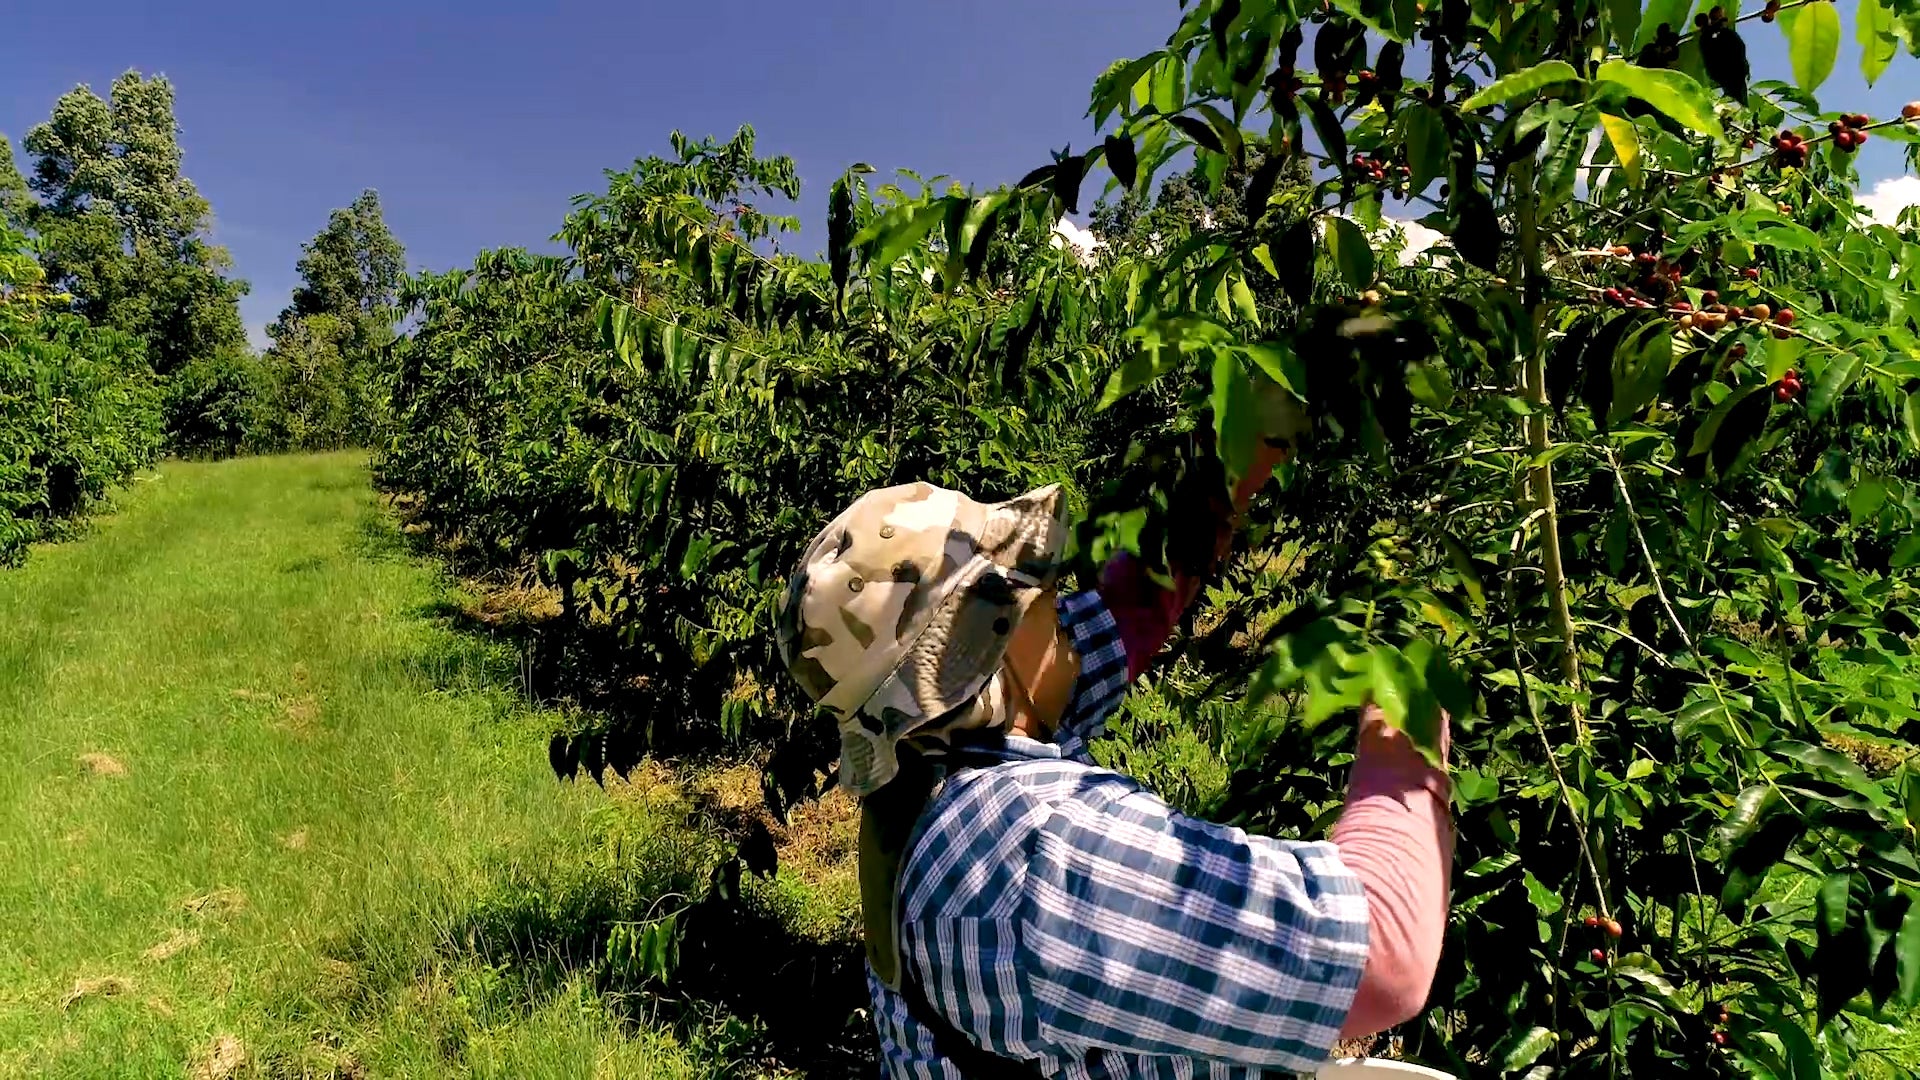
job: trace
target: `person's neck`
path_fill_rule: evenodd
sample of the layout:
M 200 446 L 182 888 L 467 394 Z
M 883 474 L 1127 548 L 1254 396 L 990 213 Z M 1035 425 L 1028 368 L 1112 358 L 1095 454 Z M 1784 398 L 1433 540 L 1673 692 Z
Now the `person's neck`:
M 1044 600 L 1031 606 L 1009 645 L 1002 669 L 1010 677 L 1009 693 L 1012 709 L 1011 733 L 1042 741 L 1051 741 L 1070 699 L 1078 670 L 1078 659 L 1061 632 L 1054 603 Z
M 1047 722 L 1029 702 L 1025 693 L 1016 690 L 1013 695 L 1013 718 L 1009 728 L 1010 733 L 1043 742 L 1051 742 L 1058 718 L 1052 723 Z

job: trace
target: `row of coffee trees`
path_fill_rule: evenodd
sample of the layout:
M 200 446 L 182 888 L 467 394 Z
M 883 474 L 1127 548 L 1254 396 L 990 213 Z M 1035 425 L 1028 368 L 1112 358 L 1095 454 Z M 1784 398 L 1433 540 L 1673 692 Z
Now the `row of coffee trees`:
M 47 287 L 43 271 L 24 234 L 0 220 L 0 565 L 19 559 L 29 544 L 53 536 L 153 457 L 161 445 L 160 396 L 138 340 L 61 310 L 63 300 Z
M 600 717 L 553 740 L 562 775 L 624 773 L 645 753 L 723 747 L 761 755 L 776 810 L 831 783 L 832 744 L 781 676 L 770 633 L 773 601 L 801 543 L 860 490 L 919 477 L 992 496 L 1055 480 L 1073 492 L 1080 570 L 1125 547 L 1164 560 L 1193 499 L 1245 472 L 1257 437 L 1256 387 L 1277 381 L 1316 418 L 1315 438 L 1263 493 L 1235 559 L 1105 753 L 1154 778 L 1191 809 L 1286 836 L 1321 833 L 1339 803 L 1351 711 L 1370 698 L 1426 746 L 1451 714 L 1460 852 L 1448 952 L 1427 1012 L 1391 1039 L 1391 1052 L 1471 1076 L 1900 1076 L 1917 1064 L 1907 1011 L 1920 1000 L 1920 784 L 1904 729 L 1920 708 L 1913 601 L 1920 507 L 1920 234 L 1867 220 L 1853 200 L 1861 144 L 1920 142 L 1920 105 L 1879 117 L 1824 106 L 1816 96 L 1848 40 L 1870 82 L 1911 70 L 1920 24 L 1915 0 L 1864 0 L 1849 18 L 1824 0 L 1736 4 L 1562 2 L 1201 0 L 1184 5 L 1165 48 L 1114 66 L 1093 87 L 1094 140 L 999 191 L 883 186 L 857 167 L 832 184 L 825 258 L 782 256 L 771 242 L 794 223 L 764 209 L 798 191 L 791 161 L 756 155 L 750 131 L 638 162 L 566 219 L 562 257 L 504 251 L 406 287 L 418 330 L 397 348 L 379 477 L 478 567 L 531 569 L 559 592 L 564 610 L 540 648 Z M 1093 258 L 1053 242 L 1052 224 L 1111 177 Z M 627 948 L 657 978 L 672 974 L 666 922 Z M 1753 71 L 1747 54 L 1760 35 L 1782 35 L 1790 71 Z M 1439 233 L 1439 244 L 1410 256 L 1383 221 L 1390 214 Z M 738 864 L 714 874 L 722 903 Z

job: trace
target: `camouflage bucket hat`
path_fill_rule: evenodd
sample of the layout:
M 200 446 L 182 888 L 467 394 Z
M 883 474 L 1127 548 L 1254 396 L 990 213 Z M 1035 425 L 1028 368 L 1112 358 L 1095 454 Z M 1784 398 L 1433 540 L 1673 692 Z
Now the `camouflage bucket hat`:
M 869 491 L 820 532 L 805 552 L 777 608 L 777 638 L 783 661 L 810 699 L 836 719 L 841 736 L 840 784 L 856 795 L 871 794 L 898 772 L 896 744 L 976 699 L 996 675 L 1013 632 L 1030 604 L 1054 583 L 1065 536 L 1060 488 L 1053 484 L 1000 503 L 984 503 L 923 482 Z

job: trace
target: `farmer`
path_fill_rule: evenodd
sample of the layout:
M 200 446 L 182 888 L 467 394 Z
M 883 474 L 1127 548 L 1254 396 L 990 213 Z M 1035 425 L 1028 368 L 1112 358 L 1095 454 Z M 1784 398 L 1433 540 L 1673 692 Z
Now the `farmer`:
M 1210 515 L 1183 515 L 1199 532 L 1165 588 L 1128 554 L 1110 560 L 1093 591 L 1058 595 L 1054 580 L 1065 533 L 1057 487 L 990 504 L 920 482 L 868 492 L 837 518 L 808 547 L 780 605 L 779 642 L 786 665 L 811 699 L 836 719 L 841 736 L 840 784 L 862 799 L 860 869 L 870 988 L 885 1069 L 890 1077 L 1246 1077 L 1319 1068 L 1338 1040 L 1374 1033 L 1418 1015 L 1435 973 L 1444 927 L 1452 839 L 1448 780 L 1370 708 L 1361 719 L 1346 807 L 1328 843 L 1275 840 L 1181 815 L 1129 777 L 1093 764 L 1087 748 L 1230 546 L 1234 523 L 1305 425 L 1292 410 L 1269 410 L 1267 445 L 1230 504 L 1219 484 Z

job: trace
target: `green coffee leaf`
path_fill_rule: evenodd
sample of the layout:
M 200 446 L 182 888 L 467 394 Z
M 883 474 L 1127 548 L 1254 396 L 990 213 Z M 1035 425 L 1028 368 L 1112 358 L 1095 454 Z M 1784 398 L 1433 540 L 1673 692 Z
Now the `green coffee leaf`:
M 1205 103 L 1193 106 L 1204 118 L 1213 131 L 1223 151 L 1236 162 L 1242 161 L 1244 157 L 1243 137 L 1237 126 L 1216 108 Z
M 1104 141 L 1105 157 L 1109 170 L 1122 189 L 1132 190 L 1137 178 L 1137 161 L 1133 140 L 1124 136 L 1108 136 Z
M 1857 378 L 1862 368 L 1862 359 L 1854 353 L 1841 353 L 1828 362 L 1809 392 L 1807 399 L 1808 419 L 1816 421 L 1823 419 L 1831 409 L 1834 403 Z
M 1156 344 L 1141 347 L 1125 360 L 1110 376 L 1097 408 L 1104 410 L 1126 396 L 1149 384 L 1177 366 L 1180 358 L 1179 351 Z
M 1520 71 L 1503 76 L 1479 90 L 1459 106 L 1464 111 L 1472 111 L 1530 96 L 1549 86 L 1567 82 L 1581 82 L 1580 77 L 1571 64 L 1561 60 L 1549 60 Z
M 1362 289 L 1372 284 L 1374 276 L 1374 253 L 1365 235 L 1355 223 L 1343 217 L 1329 216 L 1326 225 L 1326 238 L 1334 264 L 1348 284 L 1357 289 Z
M 1347 160 L 1347 142 L 1346 129 L 1321 95 L 1315 94 L 1302 97 L 1308 107 L 1310 121 L 1326 155 L 1332 160 L 1343 162 Z
M 1451 147 L 1443 118 L 1437 110 L 1427 104 L 1412 104 L 1401 109 L 1400 119 L 1411 175 L 1408 186 L 1410 192 L 1422 192 L 1437 178 L 1445 174 Z
M 1898 989 L 1894 1000 L 1904 1008 L 1920 1004 L 1920 903 L 1910 907 L 1893 944 L 1898 974 Z
M 1255 299 L 1244 277 L 1235 275 L 1228 286 L 1232 305 L 1239 316 L 1257 329 L 1261 324 Z
M 1865 82 L 1870 86 L 1875 83 L 1897 53 L 1899 45 L 1898 23 L 1886 0 L 1859 0 L 1855 17 L 1856 38 L 1862 49 L 1860 69 Z
M 1850 519 L 1854 525 L 1859 525 L 1873 518 L 1885 503 L 1887 492 L 1886 480 L 1879 477 L 1865 477 L 1849 489 L 1846 499 Z
M 1607 0 L 1606 9 L 1614 42 L 1623 50 L 1630 50 L 1638 33 L 1642 18 L 1639 0 Z
M 849 279 L 852 249 L 853 219 L 852 199 L 847 177 L 843 176 L 834 182 L 830 195 L 828 213 L 828 248 L 831 280 L 834 284 L 837 298 L 843 294 Z
M 1798 88 L 1811 95 L 1832 73 L 1837 59 L 1840 36 L 1840 18 L 1835 4 L 1817 0 L 1816 2 L 1780 12 L 1777 22 L 1786 41 L 1790 62 Z
M 1754 784 L 1744 789 L 1736 798 L 1733 806 L 1716 828 L 1716 836 L 1723 845 L 1730 848 L 1736 847 L 1750 837 L 1764 819 L 1779 803 L 1778 792 L 1769 784 Z
M 1520 859 L 1518 853 L 1506 852 L 1498 855 L 1489 856 L 1480 860 L 1464 872 L 1466 877 L 1471 881 L 1497 874 L 1519 863 Z
M 1289 226 L 1271 246 L 1271 257 L 1277 263 L 1278 275 L 1282 289 L 1295 304 L 1304 305 L 1310 300 L 1313 289 L 1315 265 L 1314 223 L 1312 217 L 1303 217 Z
M 1229 487 L 1234 486 L 1250 471 L 1260 440 L 1259 413 L 1252 385 L 1238 357 L 1233 351 L 1222 349 L 1216 355 L 1212 370 L 1212 402 L 1217 451 L 1228 474 Z
M 1164 54 L 1156 52 L 1128 61 L 1116 61 L 1095 81 L 1092 93 L 1091 112 L 1097 125 L 1104 126 L 1108 118 L 1147 77 Z
M 1817 907 L 1821 926 L 1828 935 L 1836 935 L 1842 932 L 1847 921 L 1848 899 L 1852 875 L 1845 872 L 1837 872 L 1827 876 L 1817 893 Z
M 1215 153 L 1225 153 L 1225 146 L 1213 128 L 1206 121 L 1183 114 L 1178 114 L 1167 117 L 1168 122 L 1178 129 L 1197 145 Z
M 1273 189 L 1281 170 L 1288 160 L 1285 154 L 1277 152 L 1268 152 L 1248 183 L 1244 204 L 1250 222 L 1257 222 L 1268 206 Z
M 1543 917 L 1550 916 L 1560 911 L 1564 906 L 1564 900 L 1558 893 L 1542 884 L 1530 870 L 1523 873 L 1523 884 L 1537 913 Z
M 1671 26 L 1676 33 L 1688 30 L 1688 18 L 1694 7 L 1693 0 L 1650 0 L 1638 26 L 1638 35 L 1633 45 L 1636 53 L 1650 43 L 1662 26 Z
M 1556 1033 L 1546 1027 L 1536 1026 L 1524 1032 L 1516 1032 L 1494 1049 L 1494 1055 L 1500 1062 L 1500 1068 L 1503 1073 L 1515 1072 L 1531 1065 L 1552 1048 L 1557 1040 Z
M 1668 323 L 1663 320 L 1653 322 L 1623 340 L 1613 359 L 1612 370 L 1613 392 L 1606 413 L 1607 424 L 1615 425 L 1636 415 L 1656 398 L 1672 366 L 1673 347 L 1672 330 Z
M 1637 130 L 1631 121 L 1602 112 L 1599 118 L 1608 139 L 1630 183 L 1638 187 L 1642 181 L 1641 148 Z
M 1877 805 L 1884 805 L 1891 801 L 1884 789 L 1869 777 L 1865 770 L 1850 757 L 1832 748 L 1788 739 L 1775 744 L 1769 748 L 1778 756 L 1827 774 L 1821 778 L 1845 785 L 1865 795 Z
M 1594 75 L 1597 81 L 1613 84 L 1690 129 L 1720 139 L 1724 138 L 1723 128 L 1714 111 L 1712 95 L 1695 80 L 1681 71 L 1645 68 L 1617 59 L 1603 63 Z
M 1748 84 L 1750 69 L 1745 43 L 1735 27 L 1730 25 L 1711 25 L 1699 34 L 1699 47 L 1703 65 L 1710 79 L 1736 102 L 1745 102 L 1748 96 Z

